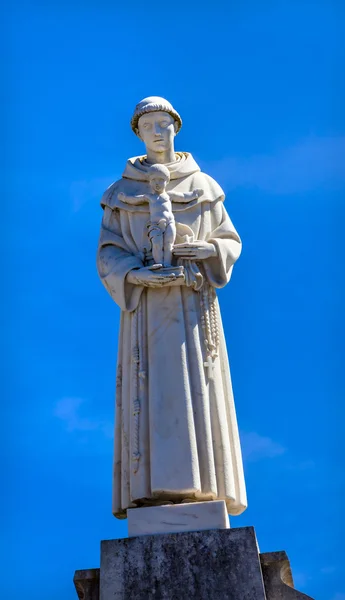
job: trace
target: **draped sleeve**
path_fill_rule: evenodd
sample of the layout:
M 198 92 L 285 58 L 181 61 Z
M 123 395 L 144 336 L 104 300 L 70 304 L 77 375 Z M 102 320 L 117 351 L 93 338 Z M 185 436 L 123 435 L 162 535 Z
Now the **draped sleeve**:
M 210 205 L 210 221 L 211 229 L 206 237 L 206 241 L 214 244 L 217 250 L 217 256 L 209 258 L 203 262 L 204 271 L 209 284 L 216 288 L 222 288 L 229 282 L 234 264 L 239 257 L 241 252 L 242 246 L 241 240 L 231 221 L 221 199 Z
M 137 308 L 143 288 L 141 285 L 134 285 L 127 282 L 126 277 L 129 271 L 143 267 L 143 263 L 138 256 L 132 253 L 126 244 L 121 232 L 120 210 L 112 210 L 109 206 L 105 206 L 103 216 L 97 255 L 97 269 L 102 282 L 112 298 L 120 308 L 121 310 L 131 312 Z

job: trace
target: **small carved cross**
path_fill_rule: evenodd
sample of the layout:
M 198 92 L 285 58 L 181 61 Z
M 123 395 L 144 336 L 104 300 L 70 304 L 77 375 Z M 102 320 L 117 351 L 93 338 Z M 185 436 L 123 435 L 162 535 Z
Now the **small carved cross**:
M 213 380 L 214 364 L 211 355 L 209 355 L 207 356 L 207 360 L 208 361 L 204 362 L 204 367 L 208 369 L 208 377 Z

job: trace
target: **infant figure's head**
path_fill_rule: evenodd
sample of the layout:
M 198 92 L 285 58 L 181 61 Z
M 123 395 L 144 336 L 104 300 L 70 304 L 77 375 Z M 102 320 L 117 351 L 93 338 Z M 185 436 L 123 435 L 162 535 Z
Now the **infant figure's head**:
M 165 165 L 159 164 L 155 164 L 150 167 L 148 173 L 148 177 L 151 188 L 156 193 L 160 194 L 164 192 L 167 184 L 170 180 L 170 173 L 168 169 Z

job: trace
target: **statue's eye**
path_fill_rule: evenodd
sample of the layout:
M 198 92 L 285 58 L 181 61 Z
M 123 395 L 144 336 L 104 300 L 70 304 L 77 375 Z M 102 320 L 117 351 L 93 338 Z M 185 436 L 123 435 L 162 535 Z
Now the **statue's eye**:
M 161 126 L 165 128 L 169 126 L 169 122 L 167 121 L 163 121 L 162 123 L 161 121 Z
M 143 126 L 144 129 L 149 129 L 151 125 L 150 123 L 144 123 Z

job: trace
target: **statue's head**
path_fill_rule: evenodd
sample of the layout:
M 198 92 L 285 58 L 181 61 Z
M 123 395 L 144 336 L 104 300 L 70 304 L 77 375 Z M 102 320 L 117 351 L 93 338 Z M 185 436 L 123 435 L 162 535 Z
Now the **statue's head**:
M 153 191 L 160 194 L 165 190 L 167 184 L 170 180 L 170 173 L 167 167 L 161 164 L 154 164 L 149 168 L 148 173 L 148 177 L 150 185 Z
M 170 103 L 162 97 L 151 96 L 146 98 L 139 102 L 135 108 L 133 116 L 131 120 L 131 127 L 135 134 L 145 143 L 146 147 L 155 152 L 163 152 L 169 149 L 173 144 L 173 139 L 182 127 L 182 120 L 180 116 Z

